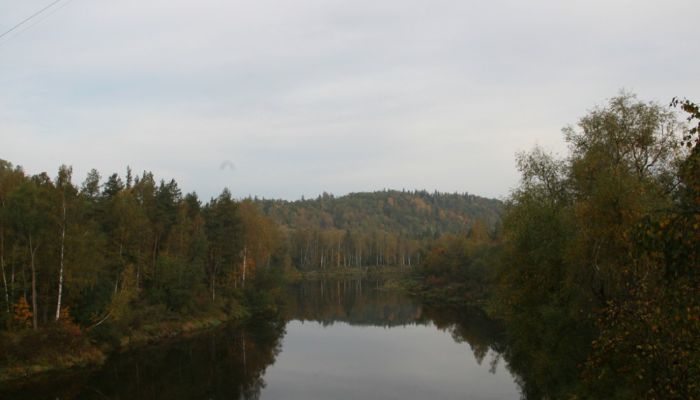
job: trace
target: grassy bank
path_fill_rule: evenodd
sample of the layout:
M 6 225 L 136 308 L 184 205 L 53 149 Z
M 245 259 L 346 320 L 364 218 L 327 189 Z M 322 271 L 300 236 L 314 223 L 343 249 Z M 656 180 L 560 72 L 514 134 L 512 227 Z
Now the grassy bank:
M 31 329 L 31 320 L 14 318 L 11 330 L 0 331 L 0 385 L 22 386 L 49 374 L 67 373 L 82 368 L 100 366 L 113 353 L 162 343 L 175 338 L 181 338 L 200 333 L 228 323 L 244 324 L 252 321 L 276 319 L 283 300 L 282 291 L 283 279 L 280 273 L 260 271 L 249 280 L 249 287 L 228 290 L 222 293 L 213 301 L 208 297 L 200 296 L 191 301 L 182 303 L 177 307 L 168 307 L 161 302 L 127 297 L 119 298 L 108 305 L 106 314 L 100 319 L 85 321 L 71 317 L 69 310 L 62 311 L 60 321 L 43 323 L 37 330 Z
M 121 351 L 154 344 L 159 343 L 167 339 L 191 335 L 219 326 L 229 321 L 247 317 L 247 315 L 234 318 L 223 313 L 213 313 L 215 314 L 205 315 L 178 320 L 167 320 L 145 325 L 139 329 L 132 332 L 128 335 L 122 337 L 117 350 Z

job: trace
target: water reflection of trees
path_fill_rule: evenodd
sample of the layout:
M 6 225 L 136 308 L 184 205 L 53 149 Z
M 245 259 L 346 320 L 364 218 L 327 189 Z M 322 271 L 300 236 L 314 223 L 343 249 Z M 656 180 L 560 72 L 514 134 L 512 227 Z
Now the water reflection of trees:
M 490 318 L 480 309 L 470 309 L 456 310 L 425 308 L 424 317 L 434 323 L 436 327 L 450 332 L 454 340 L 461 343 L 467 343 L 471 348 L 476 361 L 481 364 L 487 355 L 491 354 L 490 364 L 491 372 L 495 371 L 505 347 L 505 342 L 502 332 L 502 327 Z
M 285 319 L 290 320 L 294 319 L 319 322 L 325 326 L 338 322 L 344 322 L 352 325 L 379 326 L 387 327 L 414 324 L 424 325 L 432 323 L 439 329 L 450 332 L 455 341 L 468 344 L 471 348 L 475 358 L 480 365 L 490 353 L 490 370 L 495 372 L 505 346 L 501 327 L 479 309 L 462 310 L 458 311 L 423 307 L 396 290 L 383 290 L 384 283 L 380 277 L 375 279 L 358 279 L 303 281 L 289 287 L 284 311 Z
M 524 399 L 561 398 L 578 376 L 578 367 L 574 353 L 586 347 L 581 342 L 581 335 L 569 326 L 553 324 L 538 316 L 523 315 L 521 319 L 526 324 L 505 327 L 491 319 L 480 309 L 451 309 L 426 307 L 412 301 L 399 292 L 392 290 L 383 290 L 383 281 L 379 278 L 367 280 L 331 280 L 305 281 L 289 287 L 284 315 L 286 320 L 294 319 L 315 321 L 327 325 L 337 322 L 344 322 L 353 325 L 398 326 L 413 324 L 433 324 L 439 329 L 450 332 L 455 341 L 469 345 L 478 364 L 487 363 L 493 373 L 502 360 L 519 385 Z
M 54 378 L 52 382 L 37 383 L 23 388 L 15 393 L 7 393 L 14 399 L 76 399 L 81 398 L 138 400 L 143 399 L 258 399 L 265 384 L 263 378 L 266 368 L 273 364 L 280 350 L 281 339 L 284 333 L 284 322 L 260 324 L 244 329 L 228 327 L 174 343 L 170 343 L 126 353 L 114 357 L 98 371 L 81 373 L 61 378 Z
M 303 281 L 288 287 L 285 305 L 283 313 L 286 320 L 296 319 L 304 321 L 316 321 L 326 325 L 342 321 L 352 325 L 393 326 L 399 326 L 420 321 L 422 310 L 420 306 L 394 290 L 382 290 L 383 282 L 379 279 L 349 279 L 345 280 L 329 280 Z
M 456 342 L 467 342 L 480 365 L 489 355 L 490 368 L 494 372 L 504 348 L 500 327 L 479 310 L 457 312 L 423 307 L 395 290 L 383 290 L 383 283 L 380 279 L 306 281 L 288 286 L 281 319 L 277 322 L 257 323 L 244 328 L 230 326 L 188 339 L 133 351 L 112 357 L 105 366 L 96 371 L 79 373 L 26 387 L 16 393 L 9 394 L 12 399 L 76 399 L 81 398 L 138 400 L 143 399 L 258 399 L 265 384 L 264 377 L 266 369 L 273 364 L 280 350 L 286 322 L 291 320 L 316 321 L 325 326 L 338 322 L 359 326 L 378 326 L 389 327 L 416 324 L 422 325 L 433 324 L 439 329 L 449 332 Z M 0 389 L 0 399 L 5 395 Z

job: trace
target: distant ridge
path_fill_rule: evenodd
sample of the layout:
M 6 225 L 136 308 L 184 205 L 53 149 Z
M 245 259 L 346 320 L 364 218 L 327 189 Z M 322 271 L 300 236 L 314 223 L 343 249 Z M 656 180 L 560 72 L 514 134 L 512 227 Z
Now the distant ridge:
M 445 234 L 453 234 L 466 233 L 476 221 L 481 221 L 492 229 L 500 219 L 503 206 L 502 201 L 465 193 L 454 193 L 430 192 L 423 190 L 413 191 L 384 190 L 380 191 L 352 193 L 337 197 L 326 192 L 314 199 L 303 199 L 294 201 L 259 199 L 255 199 L 266 214 L 279 224 L 293 230 L 315 228 L 323 230 L 328 229 L 348 230 L 365 232 L 380 231 L 403 235 L 414 238 L 436 237 Z

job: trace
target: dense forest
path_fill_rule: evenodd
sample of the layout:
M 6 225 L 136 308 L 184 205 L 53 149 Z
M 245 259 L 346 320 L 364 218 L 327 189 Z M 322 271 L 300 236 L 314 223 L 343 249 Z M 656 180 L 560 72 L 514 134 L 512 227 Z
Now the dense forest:
M 369 193 L 353 193 L 339 197 L 325 193 L 313 199 L 294 201 L 255 199 L 265 214 L 277 223 L 285 234 L 287 250 L 293 265 L 302 270 L 371 266 L 410 266 L 419 264 L 423 248 L 433 240 L 447 234 L 458 234 L 476 229 L 493 231 L 499 221 L 502 208 L 500 201 L 467 194 L 418 191 L 405 191 L 386 190 Z
M 17 369 L 37 356 L 61 358 L 66 347 L 74 347 L 75 354 L 98 354 L 90 343 L 120 343 L 140 335 L 169 335 L 175 328 L 166 324 L 159 333 L 157 324 L 198 317 L 203 324 L 249 315 L 274 306 L 267 278 L 275 273 L 268 267 L 277 249 L 274 223 L 261 214 L 257 206 L 247 201 L 237 202 L 226 188 L 219 196 L 203 204 L 195 193 L 183 194 L 174 180 L 157 182 L 150 171 L 134 177 L 129 169 L 124 178 L 115 173 L 103 181 L 94 169 L 80 185 L 74 184 L 71 167 L 61 166 L 53 179 L 46 173 L 31 176 L 7 161 L 0 161 L 0 273 L 2 277 L 2 309 L 0 313 L 0 365 Z M 69 364 L 78 360 L 56 360 Z M 254 273 L 258 268 L 265 273 Z
M 235 199 L 228 189 L 203 204 L 195 192 L 183 194 L 176 181 L 157 180 L 150 171 L 135 176 L 128 167 L 123 177 L 115 173 L 104 179 L 93 169 L 81 184 L 74 183 L 72 168 L 62 165 L 53 178 L 47 172 L 29 176 L 21 167 L 0 160 L 0 273 L 2 277 L 2 308 L 0 312 L 0 376 L 22 375 L 39 359 L 54 359 L 47 364 L 66 365 L 102 357 L 94 345 L 116 347 L 169 335 L 174 331 L 193 329 L 192 321 L 202 328 L 226 320 L 273 313 L 277 310 L 280 278 L 291 271 L 325 271 L 332 268 L 396 266 L 409 267 L 420 263 L 423 246 L 446 233 L 494 230 L 502 207 L 501 202 L 470 195 L 396 191 L 352 194 L 338 198 L 325 194 L 316 199 L 291 202 L 277 200 Z M 60 350 L 67 346 L 80 356 L 66 360 Z
M 457 236 L 433 243 L 420 272 L 416 291 L 429 299 L 463 305 L 478 301 L 505 325 L 510 340 L 503 354 L 520 378 L 525 398 L 700 399 L 700 149 L 699 142 L 700 112 L 694 102 L 673 100 L 672 106 L 680 107 L 689 117 L 684 122 L 671 108 L 638 100 L 635 96 L 624 93 L 582 117 L 577 126 L 563 129 L 570 154 L 560 158 L 538 148 L 517 157 L 522 180 L 505 204 L 502 228 L 497 236 Z

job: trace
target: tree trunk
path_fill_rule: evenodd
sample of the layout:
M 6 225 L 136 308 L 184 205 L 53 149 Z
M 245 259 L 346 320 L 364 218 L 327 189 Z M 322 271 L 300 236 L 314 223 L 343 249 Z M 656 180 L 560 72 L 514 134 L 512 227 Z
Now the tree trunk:
M 5 292 L 6 310 L 9 314 L 10 311 L 10 305 L 8 285 L 6 276 L 4 258 L 4 227 L 0 226 L 0 267 L 2 274 L 2 278 Z
M 30 258 L 30 264 L 32 276 L 31 288 L 32 292 L 32 299 L 33 329 L 36 330 L 38 329 L 38 316 L 37 301 L 36 280 L 35 257 L 36 252 L 39 247 L 34 248 L 31 235 L 29 236 Z
M 26 274 L 27 274 L 26 270 L 26 266 L 25 263 L 22 263 L 21 273 L 22 287 L 22 293 L 26 300 L 28 297 L 28 286 Z
M 157 253 L 159 238 L 160 234 L 156 234 L 154 237 L 154 242 L 152 254 L 153 279 L 154 283 L 157 282 Z
M 4 256 L 0 250 L 0 268 L 2 271 L 2 276 L 5 294 L 6 310 L 9 314 L 10 311 L 9 302 L 9 294 L 8 285 L 6 277 L 4 261 Z
M 212 301 L 215 301 L 215 278 L 216 277 L 212 276 L 211 281 L 211 285 Z
M 215 262 L 213 267 L 211 281 L 212 303 L 213 302 L 215 301 L 215 283 L 216 269 L 216 264 Z
M 247 245 L 244 245 L 243 254 L 242 276 L 242 287 L 245 288 L 246 274 L 247 253 Z
M 247 378 L 247 368 L 246 349 L 246 345 L 245 332 L 243 331 L 241 332 L 242 352 L 242 356 L 244 377 Z
M 136 289 L 139 289 L 140 287 L 141 258 L 142 252 L 141 254 L 141 249 L 139 246 L 138 253 L 138 257 L 136 265 L 137 268 L 136 273 Z
M 15 287 L 15 277 L 16 273 L 15 268 L 15 264 L 13 263 L 11 268 L 10 287 L 10 294 L 12 299 L 14 299 Z
M 60 260 L 59 273 L 58 293 L 57 300 L 57 305 L 55 317 L 55 320 L 58 321 L 60 317 L 60 313 L 62 297 L 63 280 L 64 272 L 64 255 L 65 245 L 66 223 L 66 210 L 65 199 L 64 197 L 62 207 L 63 205 L 63 220 L 61 234 Z

